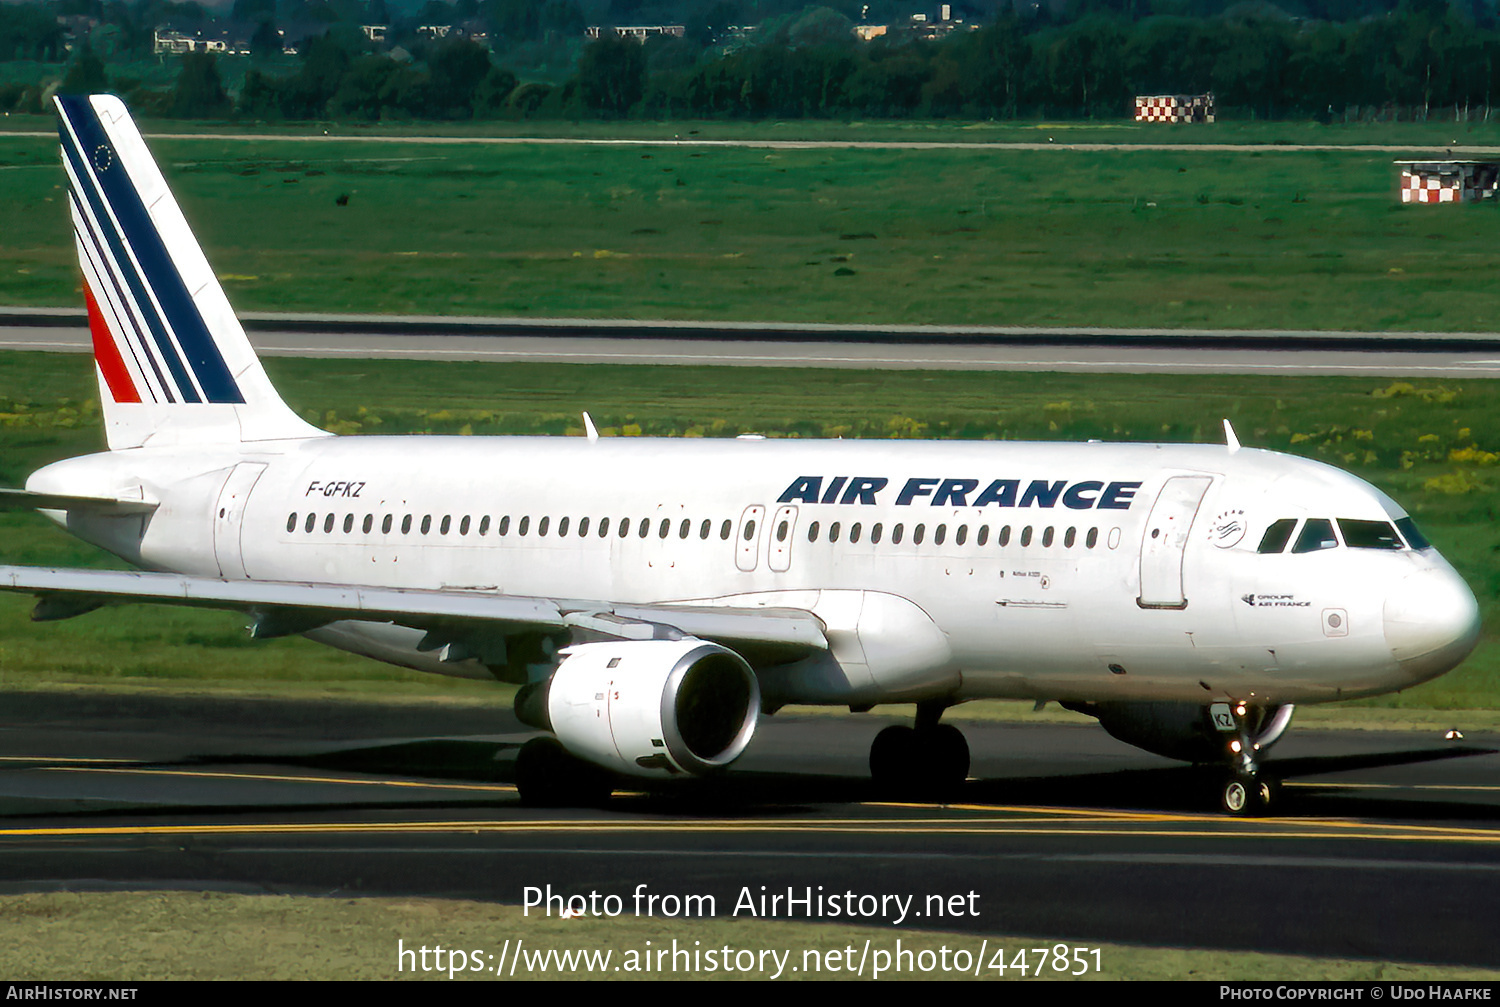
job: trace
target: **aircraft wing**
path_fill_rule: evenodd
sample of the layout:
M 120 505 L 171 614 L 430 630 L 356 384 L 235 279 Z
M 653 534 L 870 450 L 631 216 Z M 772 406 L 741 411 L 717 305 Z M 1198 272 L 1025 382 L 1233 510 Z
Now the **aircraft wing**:
M 13 566 L 0 566 L 0 590 L 34 593 L 40 597 L 32 618 L 39 621 L 72 617 L 108 604 L 156 603 L 244 612 L 256 619 L 251 632 L 261 638 L 301 633 L 343 620 L 389 622 L 429 631 L 434 649 L 446 643 L 467 643 L 476 637 L 504 637 L 555 630 L 575 630 L 618 639 L 653 639 L 680 633 L 782 660 L 829 648 L 822 622 L 810 612 L 793 609 L 628 604 L 509 596 L 486 591 L 409 589 L 315 583 L 233 580 L 164 573 Z

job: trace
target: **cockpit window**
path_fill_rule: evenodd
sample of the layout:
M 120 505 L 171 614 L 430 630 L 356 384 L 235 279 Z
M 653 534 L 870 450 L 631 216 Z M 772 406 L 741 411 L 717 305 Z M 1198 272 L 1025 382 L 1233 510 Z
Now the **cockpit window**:
M 1393 527 L 1388 522 L 1348 519 L 1340 518 L 1338 522 L 1339 530 L 1346 544 L 1349 548 L 1396 550 L 1402 549 L 1402 544 Z
M 1308 519 L 1297 539 L 1292 551 L 1294 553 L 1305 553 L 1338 547 L 1338 542 L 1333 530 L 1332 522 L 1326 519 Z
M 1296 519 L 1281 519 L 1272 523 L 1266 531 L 1256 551 L 1261 554 L 1279 553 L 1284 550 L 1296 525 Z
M 1395 524 L 1409 546 L 1414 550 L 1422 550 L 1431 548 L 1431 544 L 1416 527 L 1412 518 L 1408 516 L 1397 520 Z

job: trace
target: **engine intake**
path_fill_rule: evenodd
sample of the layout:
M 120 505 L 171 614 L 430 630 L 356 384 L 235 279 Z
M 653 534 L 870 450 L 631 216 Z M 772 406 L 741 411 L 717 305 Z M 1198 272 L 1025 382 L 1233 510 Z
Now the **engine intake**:
M 722 646 L 694 638 L 671 641 L 627 641 L 584 644 L 564 649 L 560 666 L 547 681 L 523 689 L 516 697 L 516 713 L 525 724 L 552 731 L 571 754 L 616 772 L 645 777 L 707 774 L 725 768 L 748 747 L 761 708 L 758 681 L 744 658 Z

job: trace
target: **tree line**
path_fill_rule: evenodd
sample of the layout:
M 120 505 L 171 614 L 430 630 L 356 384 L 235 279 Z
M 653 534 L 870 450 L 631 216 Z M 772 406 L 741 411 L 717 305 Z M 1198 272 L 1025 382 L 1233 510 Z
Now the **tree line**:
M 1120 118 L 1138 94 L 1215 93 L 1221 117 L 1487 116 L 1500 74 L 1500 32 L 1482 7 L 1459 8 L 1443 0 L 1399 0 L 1395 7 L 1345 21 L 1288 17 L 1269 7 L 1235 7 L 1207 17 L 1136 11 L 1129 0 L 1081 0 L 1065 16 L 1008 7 L 981 27 L 927 40 L 905 27 L 865 43 L 855 38 L 851 17 L 832 7 L 808 7 L 767 20 L 741 44 L 723 45 L 707 25 L 703 37 L 657 37 L 643 43 L 610 34 L 581 47 L 571 74 L 560 81 L 529 80 L 497 63 L 490 48 L 462 37 L 416 40 L 409 50 L 381 52 L 352 25 L 338 24 L 306 41 L 293 68 L 285 72 L 254 62 L 232 94 L 222 85 L 214 56 L 187 53 L 172 91 L 158 91 L 110 78 L 105 59 L 87 45 L 74 49 L 63 89 L 137 88 L 125 97 L 159 115 L 305 119 L 958 117 L 977 118 Z M 29 7 L 0 3 L 0 58 L 40 59 L 58 52 Z M 536 16 L 518 31 L 537 31 L 566 8 L 559 0 L 538 4 L 492 0 L 494 10 Z M 41 88 L 2 85 L 0 108 L 40 108 Z

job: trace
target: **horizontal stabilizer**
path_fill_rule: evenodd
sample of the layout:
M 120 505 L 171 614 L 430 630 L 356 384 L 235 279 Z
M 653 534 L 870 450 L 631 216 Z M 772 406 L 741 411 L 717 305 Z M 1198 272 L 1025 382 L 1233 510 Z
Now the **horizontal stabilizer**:
M 121 499 L 32 492 L 26 490 L 0 488 L 0 511 L 15 511 L 36 509 L 69 511 L 78 510 L 118 513 L 150 513 L 157 509 L 158 503 L 140 500 Z

